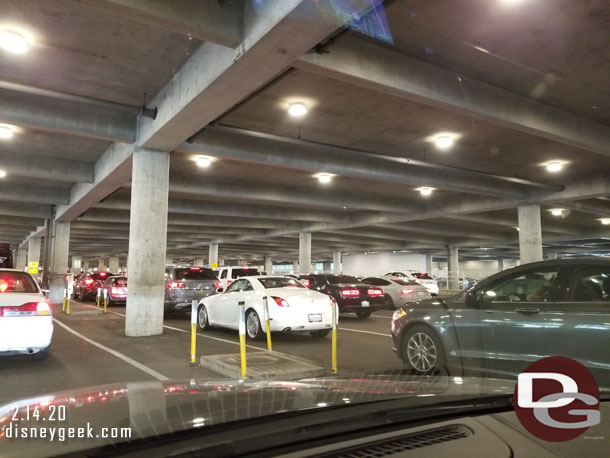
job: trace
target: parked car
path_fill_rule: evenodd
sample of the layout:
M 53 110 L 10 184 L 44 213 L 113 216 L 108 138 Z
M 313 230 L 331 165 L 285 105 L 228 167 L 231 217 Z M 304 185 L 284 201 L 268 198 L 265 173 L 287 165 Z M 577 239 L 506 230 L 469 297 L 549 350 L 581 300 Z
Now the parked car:
M 108 278 L 105 282 L 105 286 L 104 286 L 107 290 L 107 305 L 112 306 L 118 303 L 126 303 L 127 297 L 127 277 L 123 276 L 117 275 Z
M 256 276 L 261 275 L 257 268 L 253 267 L 245 266 L 226 266 L 214 269 L 218 277 L 221 288 L 225 289 L 234 281 L 239 278 L 243 277 L 252 276 Z
M 50 307 L 45 297 L 37 284 L 29 274 L 12 269 L 0 269 L 0 355 L 31 354 L 37 359 L 43 359 L 47 356 L 52 339 L 53 331 L 53 324 Z
M 13 262 L 13 255 L 11 245 L 7 243 L 0 243 L 0 268 L 12 269 L 14 267 Z
M 203 298 L 215 294 L 220 287 L 220 283 L 214 271 L 210 268 L 193 266 L 195 267 L 167 267 L 165 270 L 165 290 L 164 307 L 166 312 L 173 311 L 179 311 L 185 308 L 190 308 L 193 300 L 199 301 Z
M 391 328 L 396 354 L 412 369 L 425 374 L 446 367 L 454 376 L 464 372 L 484 373 L 494 376 L 515 376 L 533 362 L 547 356 L 560 355 L 575 359 L 590 369 L 600 384 L 610 386 L 610 260 L 601 258 L 581 258 L 544 261 L 527 264 L 498 273 L 480 282 L 469 290 L 447 299 L 431 299 L 404 306 L 395 312 Z
M 427 273 L 423 272 L 401 271 L 394 271 L 386 273 L 383 277 L 386 278 L 405 278 L 409 280 L 415 281 L 427 288 L 431 295 L 436 296 L 439 292 L 439 286 L 437 280 L 433 278 Z
M 103 271 L 99 272 L 87 272 L 80 276 L 74 287 L 73 295 L 80 301 L 92 300 L 96 298 L 98 288 L 104 288 L 107 278 L 111 277 L 115 274 Z
M 308 275 L 300 275 L 299 280 L 307 287 L 324 293 L 334 298 L 337 302 L 339 307 L 340 313 L 355 313 L 359 318 L 364 319 L 368 318 L 373 312 L 379 310 L 383 307 L 385 300 L 383 292 L 381 288 L 369 285 L 363 283 L 355 277 L 346 275 L 314 274 Z
M 407 303 L 429 298 L 431 297 L 427 288 L 415 281 L 409 280 L 405 278 L 396 278 L 392 279 L 376 277 L 363 278 L 362 283 L 380 287 L 384 293 L 385 303 L 385 307 L 393 310 Z
M 252 276 L 235 280 L 222 294 L 201 299 L 198 311 L 198 325 L 203 331 L 215 326 L 238 330 L 239 318 L 239 302 L 244 300 L 246 313 L 246 331 L 249 338 L 257 340 L 263 339 L 267 333 L 264 323 L 264 305 L 263 298 L 267 297 L 269 311 L 271 332 L 282 331 L 308 332 L 315 337 L 325 337 L 330 331 L 332 324 L 332 307 L 336 301 L 324 294 L 309 290 L 297 280 L 279 276 Z

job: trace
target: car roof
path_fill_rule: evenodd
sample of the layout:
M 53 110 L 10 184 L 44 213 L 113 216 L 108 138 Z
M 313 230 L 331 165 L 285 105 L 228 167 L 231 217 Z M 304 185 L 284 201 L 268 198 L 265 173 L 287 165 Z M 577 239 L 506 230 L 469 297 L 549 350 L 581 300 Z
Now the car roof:
M 0 268 L 0 271 L 7 272 L 11 272 L 28 273 L 17 269 L 5 268 Z

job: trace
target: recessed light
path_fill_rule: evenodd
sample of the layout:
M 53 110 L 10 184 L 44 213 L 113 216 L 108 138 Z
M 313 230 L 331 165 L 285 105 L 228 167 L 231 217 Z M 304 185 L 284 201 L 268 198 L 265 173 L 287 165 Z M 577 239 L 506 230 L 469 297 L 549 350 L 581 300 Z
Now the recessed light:
M 560 216 L 563 214 L 564 210 L 565 209 L 559 208 L 553 208 L 555 209 L 551 209 L 550 211 L 553 216 Z
M 520 231 L 520 228 L 518 227 L 513 227 L 516 231 Z
M 9 126 L 5 125 L 0 125 L 0 139 L 9 139 L 13 137 L 14 133 L 14 129 Z
M 602 223 L 600 224 L 606 225 L 610 225 L 610 218 L 602 218 L 598 220 Z
M 7 175 L 6 171 L 2 170 L 0 170 L 0 178 L 3 178 L 7 176 Z
M 334 175 L 333 174 L 325 173 L 320 173 L 313 176 L 316 177 L 320 183 L 325 184 L 327 184 L 331 182 Z
M 489 54 L 489 50 L 486 48 L 479 46 L 474 46 L 474 50 L 475 49 L 484 53 Z
M 289 115 L 293 116 L 294 117 L 299 117 L 303 116 L 307 114 L 308 110 L 307 106 L 302 103 L 294 103 L 289 106 L 288 111 Z
M 28 51 L 30 47 L 30 44 L 26 37 L 19 33 L 14 31 L 5 30 L 0 32 L 0 47 L 6 51 L 16 54 L 22 54 Z
M 417 188 L 416 191 L 419 191 L 422 196 L 429 196 L 431 195 L 435 188 L 429 187 L 419 187 L 421 188 Z
M 451 136 L 445 135 L 441 135 L 436 138 L 435 143 L 436 147 L 440 149 L 447 149 L 454 145 L 454 140 Z
M 554 173 L 561 171 L 563 168 L 563 163 L 559 161 L 551 161 L 546 164 L 546 167 L 547 171 Z
M 201 156 L 197 158 L 196 157 L 195 163 L 196 161 L 197 166 L 202 168 L 206 168 L 210 166 L 212 162 L 212 159 L 209 157 L 205 156 Z

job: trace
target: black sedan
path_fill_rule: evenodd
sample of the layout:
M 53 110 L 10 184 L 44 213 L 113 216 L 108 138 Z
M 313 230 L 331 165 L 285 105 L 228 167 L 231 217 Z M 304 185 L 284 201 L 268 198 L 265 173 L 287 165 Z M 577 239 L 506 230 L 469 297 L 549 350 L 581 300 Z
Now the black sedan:
M 533 362 L 548 356 L 564 356 L 573 358 L 589 368 L 601 386 L 609 387 L 610 376 L 610 260 L 601 258 L 581 258 L 537 262 L 510 269 L 489 277 L 466 291 L 447 299 L 431 299 L 405 305 L 395 312 L 391 330 L 397 355 L 413 370 L 424 373 L 447 370 L 453 375 L 469 375 L 474 373 L 499 377 L 514 377 Z
M 322 292 L 332 297 L 337 301 L 340 313 L 355 313 L 359 318 L 364 319 L 368 318 L 373 312 L 381 309 L 384 305 L 385 300 L 383 292 L 381 288 L 369 285 L 363 283 L 355 277 L 346 275 L 326 275 L 313 274 L 309 275 L 300 275 L 299 280 L 306 286 L 311 289 Z

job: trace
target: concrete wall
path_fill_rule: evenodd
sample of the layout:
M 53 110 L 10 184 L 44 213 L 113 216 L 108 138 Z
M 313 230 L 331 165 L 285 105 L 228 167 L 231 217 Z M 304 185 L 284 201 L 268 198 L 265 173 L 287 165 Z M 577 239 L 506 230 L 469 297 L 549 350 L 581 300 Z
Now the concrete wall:
M 498 263 L 496 259 L 490 260 L 470 260 L 459 262 L 459 275 L 471 278 L 480 279 L 489 276 L 498 272 Z M 447 262 L 435 262 L 433 265 L 433 274 L 441 277 L 446 276 L 447 270 Z M 504 263 L 504 270 L 516 266 L 519 261 L 505 258 Z
M 345 255 L 343 257 L 343 273 L 349 275 L 364 275 L 368 276 L 377 275 L 382 275 L 392 270 L 414 270 L 425 271 L 426 263 L 425 255 L 421 254 L 407 253 L 400 253 L 386 252 L 388 253 Z

